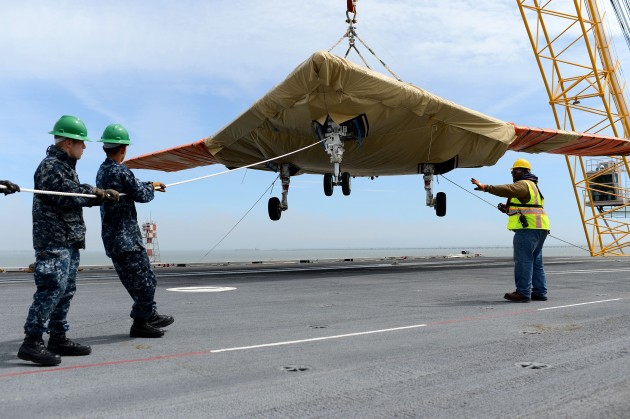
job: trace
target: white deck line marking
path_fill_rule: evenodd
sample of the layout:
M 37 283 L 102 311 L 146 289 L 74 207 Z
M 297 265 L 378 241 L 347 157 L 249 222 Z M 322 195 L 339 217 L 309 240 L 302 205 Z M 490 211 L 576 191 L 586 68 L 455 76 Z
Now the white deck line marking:
M 545 273 L 547 274 L 561 275 L 574 274 L 579 274 L 600 273 L 623 272 L 630 271 L 630 268 L 606 268 L 602 269 L 596 269 L 580 270 L 558 271 L 551 271 Z
M 563 308 L 572 307 L 591 304 L 616 301 L 622 300 L 624 298 L 619 298 L 615 299 L 603 300 L 588 302 L 575 304 L 560 306 L 552 307 L 542 308 L 536 309 L 539 311 L 556 309 Z
M 183 292 L 203 293 L 204 292 L 219 292 L 235 290 L 237 289 L 234 287 L 227 287 L 205 286 L 194 286 L 192 287 L 185 287 L 167 288 L 166 291 Z
M 308 339 L 289 341 L 279 342 L 264 344 L 240 347 L 228 348 L 208 351 L 211 353 L 219 353 L 224 352 L 245 350 L 287 345 L 312 342 L 335 339 L 372 334 L 388 332 L 423 327 L 428 326 L 425 324 L 415 325 L 369 331 L 338 335 L 321 337 Z

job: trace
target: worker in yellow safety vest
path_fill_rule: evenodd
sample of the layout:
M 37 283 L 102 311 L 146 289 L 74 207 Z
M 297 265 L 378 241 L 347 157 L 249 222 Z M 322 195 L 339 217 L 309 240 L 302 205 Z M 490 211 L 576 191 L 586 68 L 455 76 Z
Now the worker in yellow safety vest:
M 547 301 L 546 278 L 543 265 L 542 250 L 545 240 L 549 233 L 550 227 L 549 219 L 544 210 L 544 198 L 538 186 L 538 177 L 531 173 L 531 165 L 526 159 L 517 159 L 511 168 L 511 172 L 514 183 L 502 185 L 485 185 L 473 178 L 471 182 L 476 186 L 475 190 L 483 191 L 498 196 L 508 198 L 507 203 L 498 205 L 498 209 L 509 216 L 507 228 L 515 233 L 513 241 L 514 257 L 515 266 L 514 271 L 516 291 L 504 294 L 506 300 L 514 302 Z

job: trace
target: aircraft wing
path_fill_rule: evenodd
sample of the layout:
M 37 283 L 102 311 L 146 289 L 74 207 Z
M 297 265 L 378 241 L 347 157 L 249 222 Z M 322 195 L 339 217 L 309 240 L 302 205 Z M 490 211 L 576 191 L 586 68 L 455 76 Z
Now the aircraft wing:
M 237 118 L 212 136 L 200 141 L 133 158 L 126 161 L 127 167 L 170 171 L 181 170 L 198 166 L 219 163 L 231 168 L 245 166 L 286 154 L 322 140 L 322 132 L 332 123 L 345 127 L 353 134 L 344 139 L 343 169 L 355 176 L 421 174 L 421 165 L 428 163 L 436 164 L 438 174 L 459 167 L 492 166 L 508 150 L 532 153 L 542 152 L 586 156 L 623 155 L 630 153 L 630 142 L 626 139 L 556 130 L 525 127 L 502 121 L 443 99 L 411 84 L 401 82 L 353 63 L 327 52 L 319 51 L 301 64 L 281 83 L 275 87 Z M 275 164 L 290 163 L 296 173 L 326 174 L 332 171 L 331 159 L 322 146 L 318 145 L 277 160 Z M 276 170 L 272 165 L 257 165 L 255 169 Z

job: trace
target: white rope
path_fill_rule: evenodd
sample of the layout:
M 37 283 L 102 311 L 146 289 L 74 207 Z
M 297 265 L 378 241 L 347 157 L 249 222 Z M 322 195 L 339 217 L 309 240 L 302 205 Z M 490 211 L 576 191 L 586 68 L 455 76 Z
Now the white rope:
M 237 171 L 243 169 L 255 166 L 294 154 L 319 144 L 321 143 L 318 141 L 310 145 L 294 151 L 259 162 L 240 167 L 213 174 L 200 177 L 188 180 L 178 182 L 166 185 L 166 187 L 169 187 L 191 182 L 225 174 Z
M 67 192 L 49 191 L 32 189 L 22 188 L 20 186 L 20 192 L 28 192 L 40 194 L 52 195 L 71 196 L 91 198 L 96 198 L 97 196 L 92 194 L 88 194 L 72 193 Z M 7 187 L 3 185 L 0 185 L 0 189 L 7 189 Z
M 317 142 L 297 150 L 259 162 L 213 174 L 174 183 L 166 185 L 166 187 L 170 187 L 191 182 L 225 174 L 233 172 L 265 163 L 297 153 L 321 143 L 318 140 Z M 97 196 L 92 194 L 85 194 L 64 192 L 50 191 L 32 189 L 20 188 L 20 192 L 28 192 L 40 194 L 70 196 L 92 198 L 97 198 Z M 7 189 L 5 185 L 0 185 L 0 189 Z M 120 196 L 124 196 L 124 193 L 120 193 Z

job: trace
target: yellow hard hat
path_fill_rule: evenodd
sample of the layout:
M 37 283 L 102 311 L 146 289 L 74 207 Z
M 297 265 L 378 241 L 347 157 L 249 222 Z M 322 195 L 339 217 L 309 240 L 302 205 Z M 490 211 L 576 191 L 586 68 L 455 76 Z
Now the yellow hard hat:
M 531 170 L 531 165 L 527 160 L 520 158 L 514 162 L 514 163 L 511 169 L 518 168 L 524 168 L 530 170 Z

